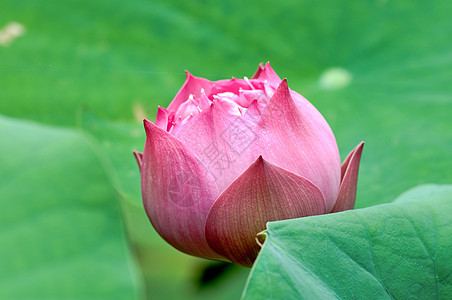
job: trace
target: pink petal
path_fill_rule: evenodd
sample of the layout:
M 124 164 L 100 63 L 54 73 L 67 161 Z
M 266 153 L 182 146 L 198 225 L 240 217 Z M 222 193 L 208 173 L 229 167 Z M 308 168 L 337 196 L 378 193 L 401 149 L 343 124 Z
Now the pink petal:
M 327 123 L 312 105 L 305 105 L 305 111 L 299 111 L 291 96 L 285 80 L 283 80 L 268 104 L 254 100 L 242 118 L 225 113 L 215 105 L 202 112 L 182 128 L 176 135 L 179 140 L 199 157 L 214 176 L 220 192 L 224 191 L 260 154 L 272 163 L 310 180 L 323 192 L 328 210 L 332 209 L 337 198 L 340 182 L 340 158 L 335 139 Z
M 271 67 L 269 62 L 268 61 L 265 65 L 264 69 L 261 71 L 258 77 L 259 80 L 267 80 L 270 85 L 274 88 L 276 89 L 279 84 L 281 83 L 281 79 L 280 78 L 275 71 Z
M 140 170 L 141 172 L 142 161 L 143 155 L 144 154 L 137 151 L 133 151 L 133 153 L 134 155 Z
M 258 79 L 259 75 L 260 75 L 264 68 L 264 65 L 261 63 L 260 63 L 255 73 L 252 77 L 251 79 Z
M 220 192 L 226 189 L 260 154 L 259 152 L 245 156 L 241 155 L 228 141 L 228 136 L 231 131 L 235 131 L 239 132 L 242 139 L 252 141 L 255 139 L 255 135 L 251 128 L 247 124 L 243 122 L 241 117 L 226 113 L 220 103 L 216 102 L 196 116 L 179 131 L 175 133 L 175 136 L 202 161 L 214 177 Z
M 248 108 L 254 100 L 257 100 L 261 102 L 267 103 L 269 99 L 269 98 L 263 90 L 243 90 L 239 97 L 238 96 L 237 103 L 244 108 Z
M 314 215 L 326 213 L 326 209 L 322 193 L 313 183 L 306 179 L 274 165 L 266 161 L 261 156 L 221 194 L 213 206 L 208 216 L 206 226 L 206 235 L 209 245 L 218 253 L 237 264 L 248 267 L 252 265 L 260 249 L 255 239 L 257 234 L 266 228 L 266 222 Z
M 168 111 L 164 108 L 160 107 L 158 107 L 157 115 L 156 118 L 155 125 L 165 130 L 169 129 L 168 128 L 168 124 L 169 118 L 168 120 L 169 115 Z
M 347 157 L 342 166 L 341 171 L 341 183 L 337 200 L 331 213 L 338 212 L 353 209 L 355 204 L 358 177 L 359 167 L 361 157 L 364 144 L 362 141 Z
M 208 97 L 205 92 L 203 88 L 201 91 L 201 95 L 199 99 L 199 106 L 201 110 L 203 110 L 209 107 L 212 103 L 212 102 Z
M 188 100 L 182 103 L 179 107 L 175 114 L 175 116 L 176 120 L 180 119 L 183 120 L 190 116 L 191 115 L 199 114 L 198 103 L 195 101 L 193 96 L 189 96 Z
M 234 78 L 232 79 L 220 80 L 213 82 L 213 86 L 211 90 L 211 95 L 215 95 L 220 93 L 229 92 L 233 93 L 237 95 L 238 95 L 241 88 L 243 90 L 247 90 L 251 89 L 250 83 L 248 83 L 252 81 L 241 79 Z M 256 83 L 254 80 L 251 82 Z
M 239 109 L 243 108 L 238 104 L 237 100 L 238 96 L 234 94 L 230 93 L 222 93 L 225 94 L 230 94 L 229 97 L 221 97 L 221 100 L 216 101 L 214 100 L 215 103 L 217 107 L 221 108 L 222 111 L 227 114 L 232 115 L 241 115 L 241 110 Z M 218 94 L 221 95 L 223 94 Z
M 335 138 L 328 124 L 320 114 L 309 102 L 305 103 L 303 110 L 299 110 L 291 96 L 285 78 L 278 87 L 267 106 L 257 105 L 251 105 L 244 117 L 247 121 L 257 120 L 257 126 L 253 129 L 258 138 L 250 147 L 249 151 L 263 154 L 268 161 L 312 181 L 324 193 L 327 208 L 331 209 L 336 201 L 340 183 L 340 158 Z
M 142 162 L 141 172 L 142 178 L 142 194 L 145 209 L 150 220 L 157 232 L 169 243 L 182 252 L 201 257 L 215 259 L 222 259 L 208 245 L 205 238 L 205 224 L 208 213 L 219 193 L 211 175 L 201 162 L 179 141 L 172 135 L 145 119 L 144 123 L 147 136 Z
M 173 100 L 168 107 L 168 111 L 175 112 L 177 111 L 180 105 L 188 100 L 191 94 L 197 98 L 201 96 L 201 89 L 203 89 L 208 96 L 211 92 L 211 88 L 213 87 L 213 82 L 206 79 L 194 76 L 187 71 L 186 72 L 186 80 L 185 82 Z

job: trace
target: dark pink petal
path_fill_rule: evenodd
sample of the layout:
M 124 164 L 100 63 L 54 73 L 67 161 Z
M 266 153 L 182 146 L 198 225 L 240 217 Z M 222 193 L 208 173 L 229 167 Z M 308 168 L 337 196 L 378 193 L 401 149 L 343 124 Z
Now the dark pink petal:
M 165 130 L 169 129 L 168 128 L 168 124 L 169 118 L 168 120 L 169 115 L 168 111 L 164 108 L 162 107 L 158 107 L 157 115 L 156 118 L 155 125 Z
M 144 154 L 137 151 L 133 151 L 133 153 L 134 155 L 140 170 L 141 172 L 142 161 L 143 155 Z
M 181 104 L 185 102 L 189 99 L 191 93 L 195 98 L 201 97 L 201 90 L 204 89 L 205 93 L 209 95 L 214 84 L 210 81 L 206 79 L 194 76 L 187 71 L 186 72 L 186 80 L 182 87 L 176 95 L 175 97 L 168 107 L 168 110 L 172 112 L 176 112 Z
M 261 63 L 260 63 L 255 73 L 252 77 L 251 79 L 258 79 L 259 77 L 259 76 L 263 70 L 264 69 L 264 65 Z
M 358 176 L 360 161 L 364 144 L 362 141 L 347 157 L 342 166 L 341 171 L 341 183 L 337 200 L 331 213 L 338 212 L 353 209 L 355 204 Z
M 219 193 L 211 174 L 197 158 L 179 141 L 169 133 L 147 120 L 143 120 L 147 137 L 141 165 L 142 191 L 144 206 L 150 220 L 157 232 L 169 243 L 182 252 L 200 257 L 215 259 L 222 259 L 209 246 L 205 238 L 205 224 L 208 213 Z
M 261 156 L 221 194 L 213 206 L 208 216 L 206 226 L 206 237 L 211 248 L 234 263 L 248 267 L 252 265 L 260 249 L 255 239 L 257 234 L 266 228 L 266 222 L 315 215 L 326 213 L 326 209 L 322 193 L 313 183 L 306 179 L 274 165 L 266 161 Z

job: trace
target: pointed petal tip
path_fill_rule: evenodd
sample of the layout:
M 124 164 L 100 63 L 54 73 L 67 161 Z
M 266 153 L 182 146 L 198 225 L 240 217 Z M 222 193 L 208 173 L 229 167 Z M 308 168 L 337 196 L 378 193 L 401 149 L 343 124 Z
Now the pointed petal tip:
M 278 87 L 281 86 L 288 89 L 288 87 L 287 78 L 284 78 L 280 83 Z
M 362 140 L 358 145 L 353 151 L 355 152 L 355 156 L 359 155 L 360 158 L 365 144 L 364 140 L 363 142 Z
M 341 168 L 341 183 L 338 196 L 335 204 L 331 212 L 331 213 L 343 211 L 353 209 L 355 205 L 356 199 L 357 187 L 359 168 L 362 152 L 364 146 L 364 142 L 362 141 L 351 151 L 345 160 Z
M 162 130 L 164 129 L 162 129 L 152 122 L 145 118 L 144 117 L 143 122 L 145 130 L 146 136 L 147 137 L 153 136 L 153 133 L 155 133 L 155 130 L 159 129 Z M 166 131 L 165 129 L 164 131 Z
M 152 126 L 153 125 L 155 125 L 152 122 L 145 118 L 143 118 L 143 123 L 146 133 L 148 133 L 148 132 Z
M 251 78 L 252 79 L 258 79 L 260 74 L 261 74 L 264 69 L 265 68 L 263 63 L 261 63 L 263 62 L 259 63 L 258 67 L 254 74 Z
M 168 126 L 168 122 L 169 112 L 164 108 L 159 106 L 157 112 L 156 118 L 155 121 L 155 125 L 163 129 L 163 130 L 167 130 Z
M 292 99 L 288 85 L 286 79 L 283 79 L 279 84 L 272 97 L 273 98 L 277 96 L 278 97 L 283 97 Z M 293 100 L 292 101 L 293 103 Z
M 197 77 L 193 75 L 190 71 L 186 70 L 185 71 L 186 78 L 183 86 L 184 88 L 184 85 L 188 85 L 189 83 L 190 82 L 195 79 L 197 78 Z
M 141 172 L 142 161 L 143 155 L 144 154 L 135 150 L 133 150 L 133 153 L 137 162 L 138 166 Z
M 271 66 L 269 62 L 267 62 L 262 70 L 259 74 L 258 79 L 263 80 L 267 80 L 268 82 L 272 87 L 273 88 L 275 88 L 280 84 L 281 80 L 279 76 L 276 73 Z
M 267 69 L 267 71 L 271 71 L 272 73 L 276 74 L 276 73 L 272 67 L 271 66 L 270 61 L 267 61 L 265 64 L 264 69 Z

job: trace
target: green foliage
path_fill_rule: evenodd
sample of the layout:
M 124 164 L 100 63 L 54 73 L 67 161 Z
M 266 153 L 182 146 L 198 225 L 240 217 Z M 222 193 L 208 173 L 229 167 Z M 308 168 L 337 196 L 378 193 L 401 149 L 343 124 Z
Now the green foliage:
M 452 210 L 452 185 L 437 186 L 428 185 L 413 189 L 399 197 L 395 202 L 357 210 L 333 214 L 268 223 L 268 227 L 266 241 L 252 270 L 244 295 L 244 299 L 261 299 L 263 294 L 268 299 L 448 299 L 452 297 L 452 242 L 450 235 L 452 228 L 450 217 Z
M 0 135 L 3 141 L 0 150 L 0 163 L 2 170 L 0 178 L 1 232 L 0 255 L 1 259 L 0 286 L 0 299 L 28 298 L 109 298 L 138 299 L 141 292 L 139 276 L 127 245 L 114 192 L 110 186 L 102 165 L 89 140 L 77 131 L 44 126 L 2 117 L 0 121 Z

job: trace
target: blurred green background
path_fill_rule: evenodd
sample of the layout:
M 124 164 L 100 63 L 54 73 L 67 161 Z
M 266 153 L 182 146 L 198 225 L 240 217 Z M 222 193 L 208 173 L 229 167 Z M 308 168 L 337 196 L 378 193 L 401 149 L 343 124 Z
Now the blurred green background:
M 164 242 L 150 226 L 141 204 L 139 173 L 131 150 L 142 150 L 144 143 L 143 116 L 153 120 L 158 105 L 167 106 L 185 80 L 184 70 L 212 80 L 253 75 L 258 63 L 269 61 L 281 78 L 287 77 L 289 86 L 309 99 L 326 118 L 336 135 L 342 159 L 363 139 L 366 143 L 361 164 L 357 208 L 388 202 L 405 190 L 421 183 L 452 183 L 452 39 L 452 4 L 448 1 L 261 1 L 257 2 L 227 1 L 64 1 L 23 1 L 3 0 L 0 5 L 0 158 L 0 299 L 47 297 L 62 298 L 234 299 L 239 297 L 249 270 L 205 261 L 179 253 Z

